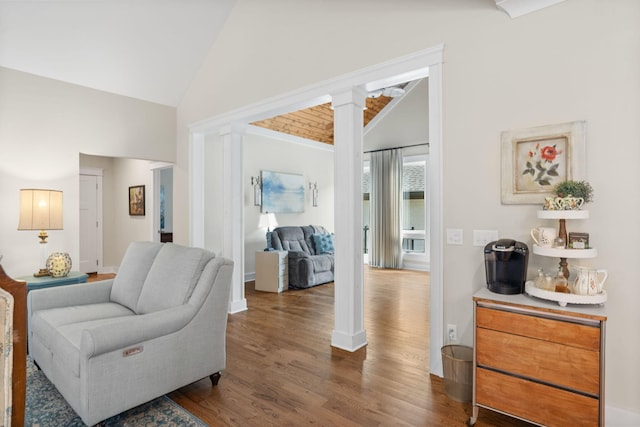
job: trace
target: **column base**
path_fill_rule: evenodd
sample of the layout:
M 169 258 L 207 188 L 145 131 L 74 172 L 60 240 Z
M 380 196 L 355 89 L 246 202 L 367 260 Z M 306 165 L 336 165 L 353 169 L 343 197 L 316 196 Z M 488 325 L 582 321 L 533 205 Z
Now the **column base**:
M 332 340 L 331 345 L 334 347 L 351 352 L 354 352 L 367 345 L 366 332 L 364 330 L 354 335 L 347 334 L 339 331 L 333 330 L 332 335 Z

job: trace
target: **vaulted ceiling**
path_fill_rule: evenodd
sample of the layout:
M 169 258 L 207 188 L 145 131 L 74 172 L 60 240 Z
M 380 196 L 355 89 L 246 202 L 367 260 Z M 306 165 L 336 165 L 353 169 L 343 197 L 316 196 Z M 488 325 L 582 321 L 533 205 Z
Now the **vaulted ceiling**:
M 0 66 L 104 91 L 171 106 L 178 106 L 203 59 L 214 43 L 236 0 L 121 0 L 115 1 L 22 0 L 18 1 L 0 1 Z
M 71 1 L 67 0 L 22 0 L 18 1 L 0 1 L 0 66 L 96 89 L 171 106 L 178 105 L 203 59 L 214 43 L 237 0 L 122 0 Z M 516 17 L 565 0 L 495 0 L 498 7 Z M 325 129 L 323 139 L 328 141 L 330 137 Z M 372 105 L 370 113 L 374 113 L 376 107 Z
M 253 125 L 295 136 L 328 144 L 333 144 L 334 140 L 333 110 L 328 102 L 320 105 L 290 113 L 251 123 Z M 374 98 L 367 98 L 364 113 L 364 127 L 381 111 L 394 99 L 383 95 Z

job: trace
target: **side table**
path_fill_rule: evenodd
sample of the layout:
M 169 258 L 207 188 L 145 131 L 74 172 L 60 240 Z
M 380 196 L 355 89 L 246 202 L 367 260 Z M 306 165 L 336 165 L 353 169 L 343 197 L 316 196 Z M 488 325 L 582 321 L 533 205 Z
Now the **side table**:
M 21 280 L 27 282 L 27 291 L 46 288 L 87 282 L 88 275 L 84 273 L 71 271 L 67 276 L 56 278 L 49 276 L 38 277 L 28 276 L 17 277 L 16 280 Z
M 259 291 L 276 292 L 281 292 L 288 289 L 288 251 L 256 251 L 256 268 L 255 289 Z

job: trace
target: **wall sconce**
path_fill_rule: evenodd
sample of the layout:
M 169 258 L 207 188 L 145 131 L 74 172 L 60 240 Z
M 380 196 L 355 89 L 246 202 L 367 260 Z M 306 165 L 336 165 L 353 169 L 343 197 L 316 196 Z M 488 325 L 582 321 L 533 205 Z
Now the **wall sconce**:
M 310 191 L 311 189 L 312 201 L 312 206 L 314 207 L 318 207 L 318 195 L 317 182 L 311 183 L 310 181 L 309 186 Z
M 33 189 L 20 189 L 20 212 L 18 230 L 40 230 L 39 236 L 41 251 L 40 271 L 34 274 L 35 277 L 49 276 L 49 272 L 46 266 L 46 258 L 47 230 L 63 230 L 62 212 L 62 191 Z
M 262 181 L 260 176 L 255 177 L 251 176 L 251 183 L 253 187 L 254 195 L 254 206 L 261 206 L 262 204 Z

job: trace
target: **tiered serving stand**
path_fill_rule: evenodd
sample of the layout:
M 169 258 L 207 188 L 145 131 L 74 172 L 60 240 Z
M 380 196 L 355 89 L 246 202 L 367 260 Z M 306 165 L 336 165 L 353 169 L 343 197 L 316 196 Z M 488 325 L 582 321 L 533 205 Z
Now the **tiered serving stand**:
M 568 303 L 577 304 L 603 304 L 607 299 L 607 295 L 605 291 L 595 295 L 581 295 L 549 291 L 538 288 L 534 286 L 534 282 L 529 281 L 525 283 L 525 290 L 529 295 L 544 299 L 558 302 L 559 305 L 563 307 Z M 594 248 L 578 249 L 566 248 L 549 248 L 533 244 L 533 253 L 539 255 L 543 256 L 560 258 L 559 266 L 560 266 L 566 279 L 570 278 L 567 259 L 578 259 L 593 258 L 597 256 L 597 250 Z M 559 221 L 559 227 L 558 236 L 568 243 L 566 228 L 566 219 L 585 219 L 589 218 L 589 210 L 538 210 L 536 216 L 540 219 L 551 219 Z

